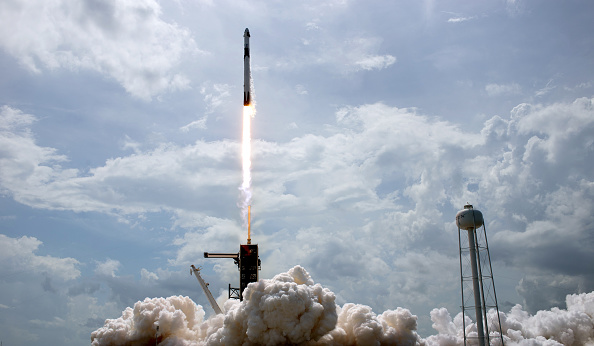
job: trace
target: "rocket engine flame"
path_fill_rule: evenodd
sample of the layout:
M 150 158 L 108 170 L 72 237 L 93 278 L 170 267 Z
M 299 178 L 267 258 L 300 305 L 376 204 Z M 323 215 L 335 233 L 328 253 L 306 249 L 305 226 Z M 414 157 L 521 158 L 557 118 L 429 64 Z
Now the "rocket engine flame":
M 240 188 L 241 192 L 241 213 L 243 222 L 245 227 L 248 227 L 248 208 L 251 204 L 252 195 L 251 186 L 251 120 L 255 113 L 253 105 L 243 106 L 243 123 L 242 146 L 242 174 L 243 180 Z

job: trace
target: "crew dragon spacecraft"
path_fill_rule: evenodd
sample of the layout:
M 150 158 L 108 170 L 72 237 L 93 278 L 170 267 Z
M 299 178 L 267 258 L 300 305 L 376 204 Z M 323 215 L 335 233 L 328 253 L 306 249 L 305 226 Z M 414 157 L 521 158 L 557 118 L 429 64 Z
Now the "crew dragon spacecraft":
M 250 106 L 252 101 L 251 96 L 251 90 L 250 92 L 251 85 L 250 80 L 251 82 L 250 59 L 250 49 L 249 45 L 250 33 L 247 27 L 244 32 L 244 89 L 243 106 Z

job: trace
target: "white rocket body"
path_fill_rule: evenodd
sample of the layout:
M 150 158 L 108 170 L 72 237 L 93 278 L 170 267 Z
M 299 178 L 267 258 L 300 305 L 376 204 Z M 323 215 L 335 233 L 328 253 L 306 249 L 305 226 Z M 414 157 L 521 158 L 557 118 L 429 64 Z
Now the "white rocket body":
M 248 107 L 251 103 L 251 93 L 250 89 L 251 85 L 250 81 L 251 77 L 250 66 L 250 51 L 249 42 L 250 34 L 248 28 L 246 28 L 244 34 L 244 98 L 243 105 Z

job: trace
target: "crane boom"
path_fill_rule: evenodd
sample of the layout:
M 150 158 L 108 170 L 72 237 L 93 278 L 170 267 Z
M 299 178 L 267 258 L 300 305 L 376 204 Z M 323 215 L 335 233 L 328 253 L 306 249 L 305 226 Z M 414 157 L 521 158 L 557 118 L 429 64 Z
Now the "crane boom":
M 220 308 L 216 302 L 209 289 L 207 284 L 203 279 L 200 274 L 200 269 L 198 269 L 193 265 L 191 265 L 192 272 L 193 272 L 199 282 L 205 293 L 212 307 L 216 314 L 222 314 L 222 312 Z

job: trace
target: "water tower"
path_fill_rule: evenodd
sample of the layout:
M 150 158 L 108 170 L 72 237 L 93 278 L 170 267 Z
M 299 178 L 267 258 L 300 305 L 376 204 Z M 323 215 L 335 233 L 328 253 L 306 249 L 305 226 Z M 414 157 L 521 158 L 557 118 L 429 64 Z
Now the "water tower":
M 489 330 L 489 322 L 487 318 L 488 309 L 495 309 L 498 321 L 491 321 L 491 326 L 499 333 L 499 337 L 503 346 L 503 337 L 501 331 L 501 326 L 490 257 L 484 220 L 481 212 L 473 209 L 472 205 L 468 204 L 456 214 L 456 223 L 458 227 L 461 282 L 462 306 L 463 316 L 468 311 L 475 311 L 477 335 L 467 336 L 465 319 L 463 317 L 464 341 L 465 346 L 469 340 L 476 340 L 479 346 L 490 345 Z M 462 235 L 462 230 L 467 231 L 467 241 Z

